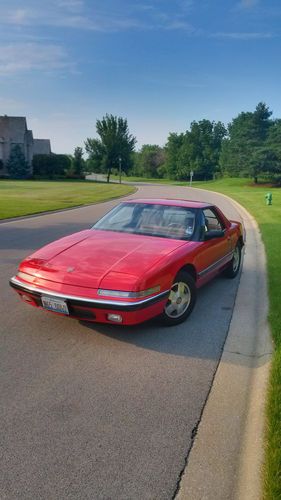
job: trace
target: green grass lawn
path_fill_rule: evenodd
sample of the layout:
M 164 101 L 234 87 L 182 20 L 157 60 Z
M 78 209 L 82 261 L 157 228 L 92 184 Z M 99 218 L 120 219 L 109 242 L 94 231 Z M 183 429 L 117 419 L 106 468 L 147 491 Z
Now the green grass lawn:
M 87 181 L 22 181 L 0 180 L 0 219 L 8 218 L 38 213 L 46 211 L 61 209 L 105 201 L 134 192 L 134 188 L 130 186 L 114 184 L 98 183 Z
M 202 182 L 195 182 L 193 187 L 212 190 L 228 195 L 245 207 L 255 218 L 259 225 L 266 251 L 267 257 L 268 284 L 270 304 L 269 319 L 271 330 L 275 345 L 275 352 L 273 358 L 269 387 L 267 406 L 266 459 L 264 473 L 265 486 L 264 491 L 264 499 L 269 500 L 281 499 L 281 188 L 272 188 L 260 186 L 254 187 L 246 179 L 227 179 L 218 181 Z M 265 206 L 265 195 L 269 190 L 273 195 L 273 206 Z

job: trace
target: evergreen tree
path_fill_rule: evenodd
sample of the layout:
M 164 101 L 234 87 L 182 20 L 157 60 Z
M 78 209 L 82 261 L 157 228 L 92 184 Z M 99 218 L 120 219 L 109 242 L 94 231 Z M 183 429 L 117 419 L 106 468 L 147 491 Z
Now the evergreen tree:
M 254 112 L 242 112 L 235 118 L 231 122 L 228 127 L 228 137 L 223 143 L 220 159 L 220 164 L 224 172 L 231 176 L 243 176 L 247 175 L 253 177 L 256 183 L 259 176 L 265 169 L 264 161 L 261 161 L 261 148 L 265 147 L 269 132 L 274 122 L 270 118 L 272 113 L 265 103 L 259 103 Z
M 269 129 L 265 143 L 263 147 L 259 149 L 257 153 L 260 157 L 256 160 L 262 165 L 263 169 L 263 174 L 271 180 L 280 184 L 281 180 L 281 119 L 275 121 Z
M 83 178 L 85 177 L 84 172 L 85 166 L 85 162 L 83 158 L 83 149 L 80 147 L 76 147 L 74 151 L 74 155 L 72 159 L 72 163 L 71 167 L 73 176 L 77 178 Z
M 27 178 L 30 172 L 30 169 L 28 164 L 25 159 L 25 157 L 21 148 L 20 145 L 16 144 L 12 148 L 9 159 L 7 165 L 7 169 L 11 178 L 18 179 L 22 179 Z

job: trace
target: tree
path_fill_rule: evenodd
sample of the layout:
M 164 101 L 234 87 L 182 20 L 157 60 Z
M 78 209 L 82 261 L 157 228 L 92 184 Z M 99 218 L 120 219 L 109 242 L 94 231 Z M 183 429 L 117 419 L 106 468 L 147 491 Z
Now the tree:
M 259 175 L 263 172 L 266 167 L 261 161 L 260 150 L 265 146 L 269 132 L 274 122 L 270 118 L 272 113 L 266 105 L 267 104 L 261 102 L 256 107 L 255 112 L 242 112 L 235 118 L 231 122 L 228 127 L 228 139 L 224 141 L 220 160 L 220 164 L 224 172 L 231 176 L 244 175 L 252 176 L 256 183 Z
M 190 146 L 189 147 L 191 153 L 190 158 L 190 168 L 194 173 L 195 179 L 202 180 L 212 179 L 214 174 L 219 169 L 219 157 L 221 149 L 222 141 L 226 134 L 225 126 L 220 122 L 212 122 L 206 119 L 204 119 L 198 122 L 195 121 L 191 123 L 190 131 L 187 135 L 187 140 Z
M 264 146 L 259 151 L 259 158 L 256 160 L 263 164 L 262 165 L 263 174 L 264 174 L 272 181 L 277 182 L 279 185 L 281 181 L 281 120 L 279 119 L 274 121 L 271 127 L 269 128 L 266 141 Z
M 168 137 L 167 142 L 165 146 L 165 162 L 164 166 L 165 172 L 167 177 L 171 179 L 179 179 L 180 177 L 179 167 L 178 169 L 181 148 L 183 144 L 184 140 L 184 134 L 170 133 Z
M 109 182 L 110 176 L 113 168 L 119 168 L 119 162 L 121 162 L 123 172 L 127 172 L 132 165 L 132 154 L 134 150 L 136 142 L 136 138 L 132 135 L 129 132 L 127 120 L 116 116 L 106 114 L 101 120 L 97 120 L 96 125 L 96 130 L 99 138 L 88 138 L 85 143 L 86 150 L 89 155 L 89 159 L 93 168 L 97 167 L 97 171 L 107 173 L 107 182 Z
M 274 180 L 275 174 L 279 174 L 279 178 L 281 173 L 280 157 L 279 155 L 279 159 L 276 149 L 266 145 L 259 148 L 255 148 L 252 155 L 250 162 L 250 173 L 252 173 L 252 176 L 258 176 L 261 172 L 264 177 L 268 177 L 269 179 Z
M 166 161 L 165 165 L 168 177 L 180 180 L 188 179 L 192 170 L 196 179 L 211 179 L 219 167 L 219 158 L 222 141 L 226 134 L 226 130 L 224 126 L 221 122 L 212 122 L 205 119 L 198 122 L 194 121 L 191 124 L 190 130 L 186 131 L 185 134 L 170 134 L 165 148 L 166 152 Z
M 21 147 L 17 144 L 12 147 L 12 148 L 9 159 L 7 165 L 7 169 L 11 178 L 18 179 L 22 179 L 27 178 L 30 173 L 30 168 L 26 160 Z
M 72 159 L 71 169 L 71 173 L 73 177 L 78 178 L 85 178 L 84 172 L 85 168 L 85 162 L 83 158 L 83 149 L 80 147 L 76 147 L 74 151 L 74 155 Z
M 165 158 L 165 154 L 163 148 L 157 145 L 146 144 L 142 146 L 141 150 L 134 154 L 134 161 L 133 174 L 138 175 L 144 177 L 149 177 L 156 178 L 160 177 L 159 168 L 164 164 Z

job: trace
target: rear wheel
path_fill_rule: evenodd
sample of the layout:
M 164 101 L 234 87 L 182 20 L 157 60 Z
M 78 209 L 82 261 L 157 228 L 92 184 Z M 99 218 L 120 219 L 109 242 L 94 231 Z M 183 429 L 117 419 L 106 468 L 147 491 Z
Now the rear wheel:
M 239 271 L 241 263 L 241 255 L 242 253 L 241 248 L 241 244 L 242 243 L 238 242 L 234 250 L 233 256 L 231 261 L 226 269 L 225 268 L 224 274 L 226 277 L 231 279 L 236 277 Z
M 189 315 L 192 311 L 194 307 L 196 300 L 196 287 L 195 282 L 191 275 L 187 272 L 181 271 L 175 278 L 172 287 L 171 286 L 170 294 L 161 317 L 162 320 L 165 324 L 170 326 L 178 324 L 184 321 Z

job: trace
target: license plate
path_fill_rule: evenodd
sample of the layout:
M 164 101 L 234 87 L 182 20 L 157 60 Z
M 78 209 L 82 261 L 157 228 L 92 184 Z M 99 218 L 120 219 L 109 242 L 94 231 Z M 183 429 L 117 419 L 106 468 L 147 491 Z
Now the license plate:
M 68 315 L 69 313 L 68 307 L 65 301 L 60 299 L 41 296 L 42 305 L 44 308 L 49 310 L 55 312 L 66 314 Z

